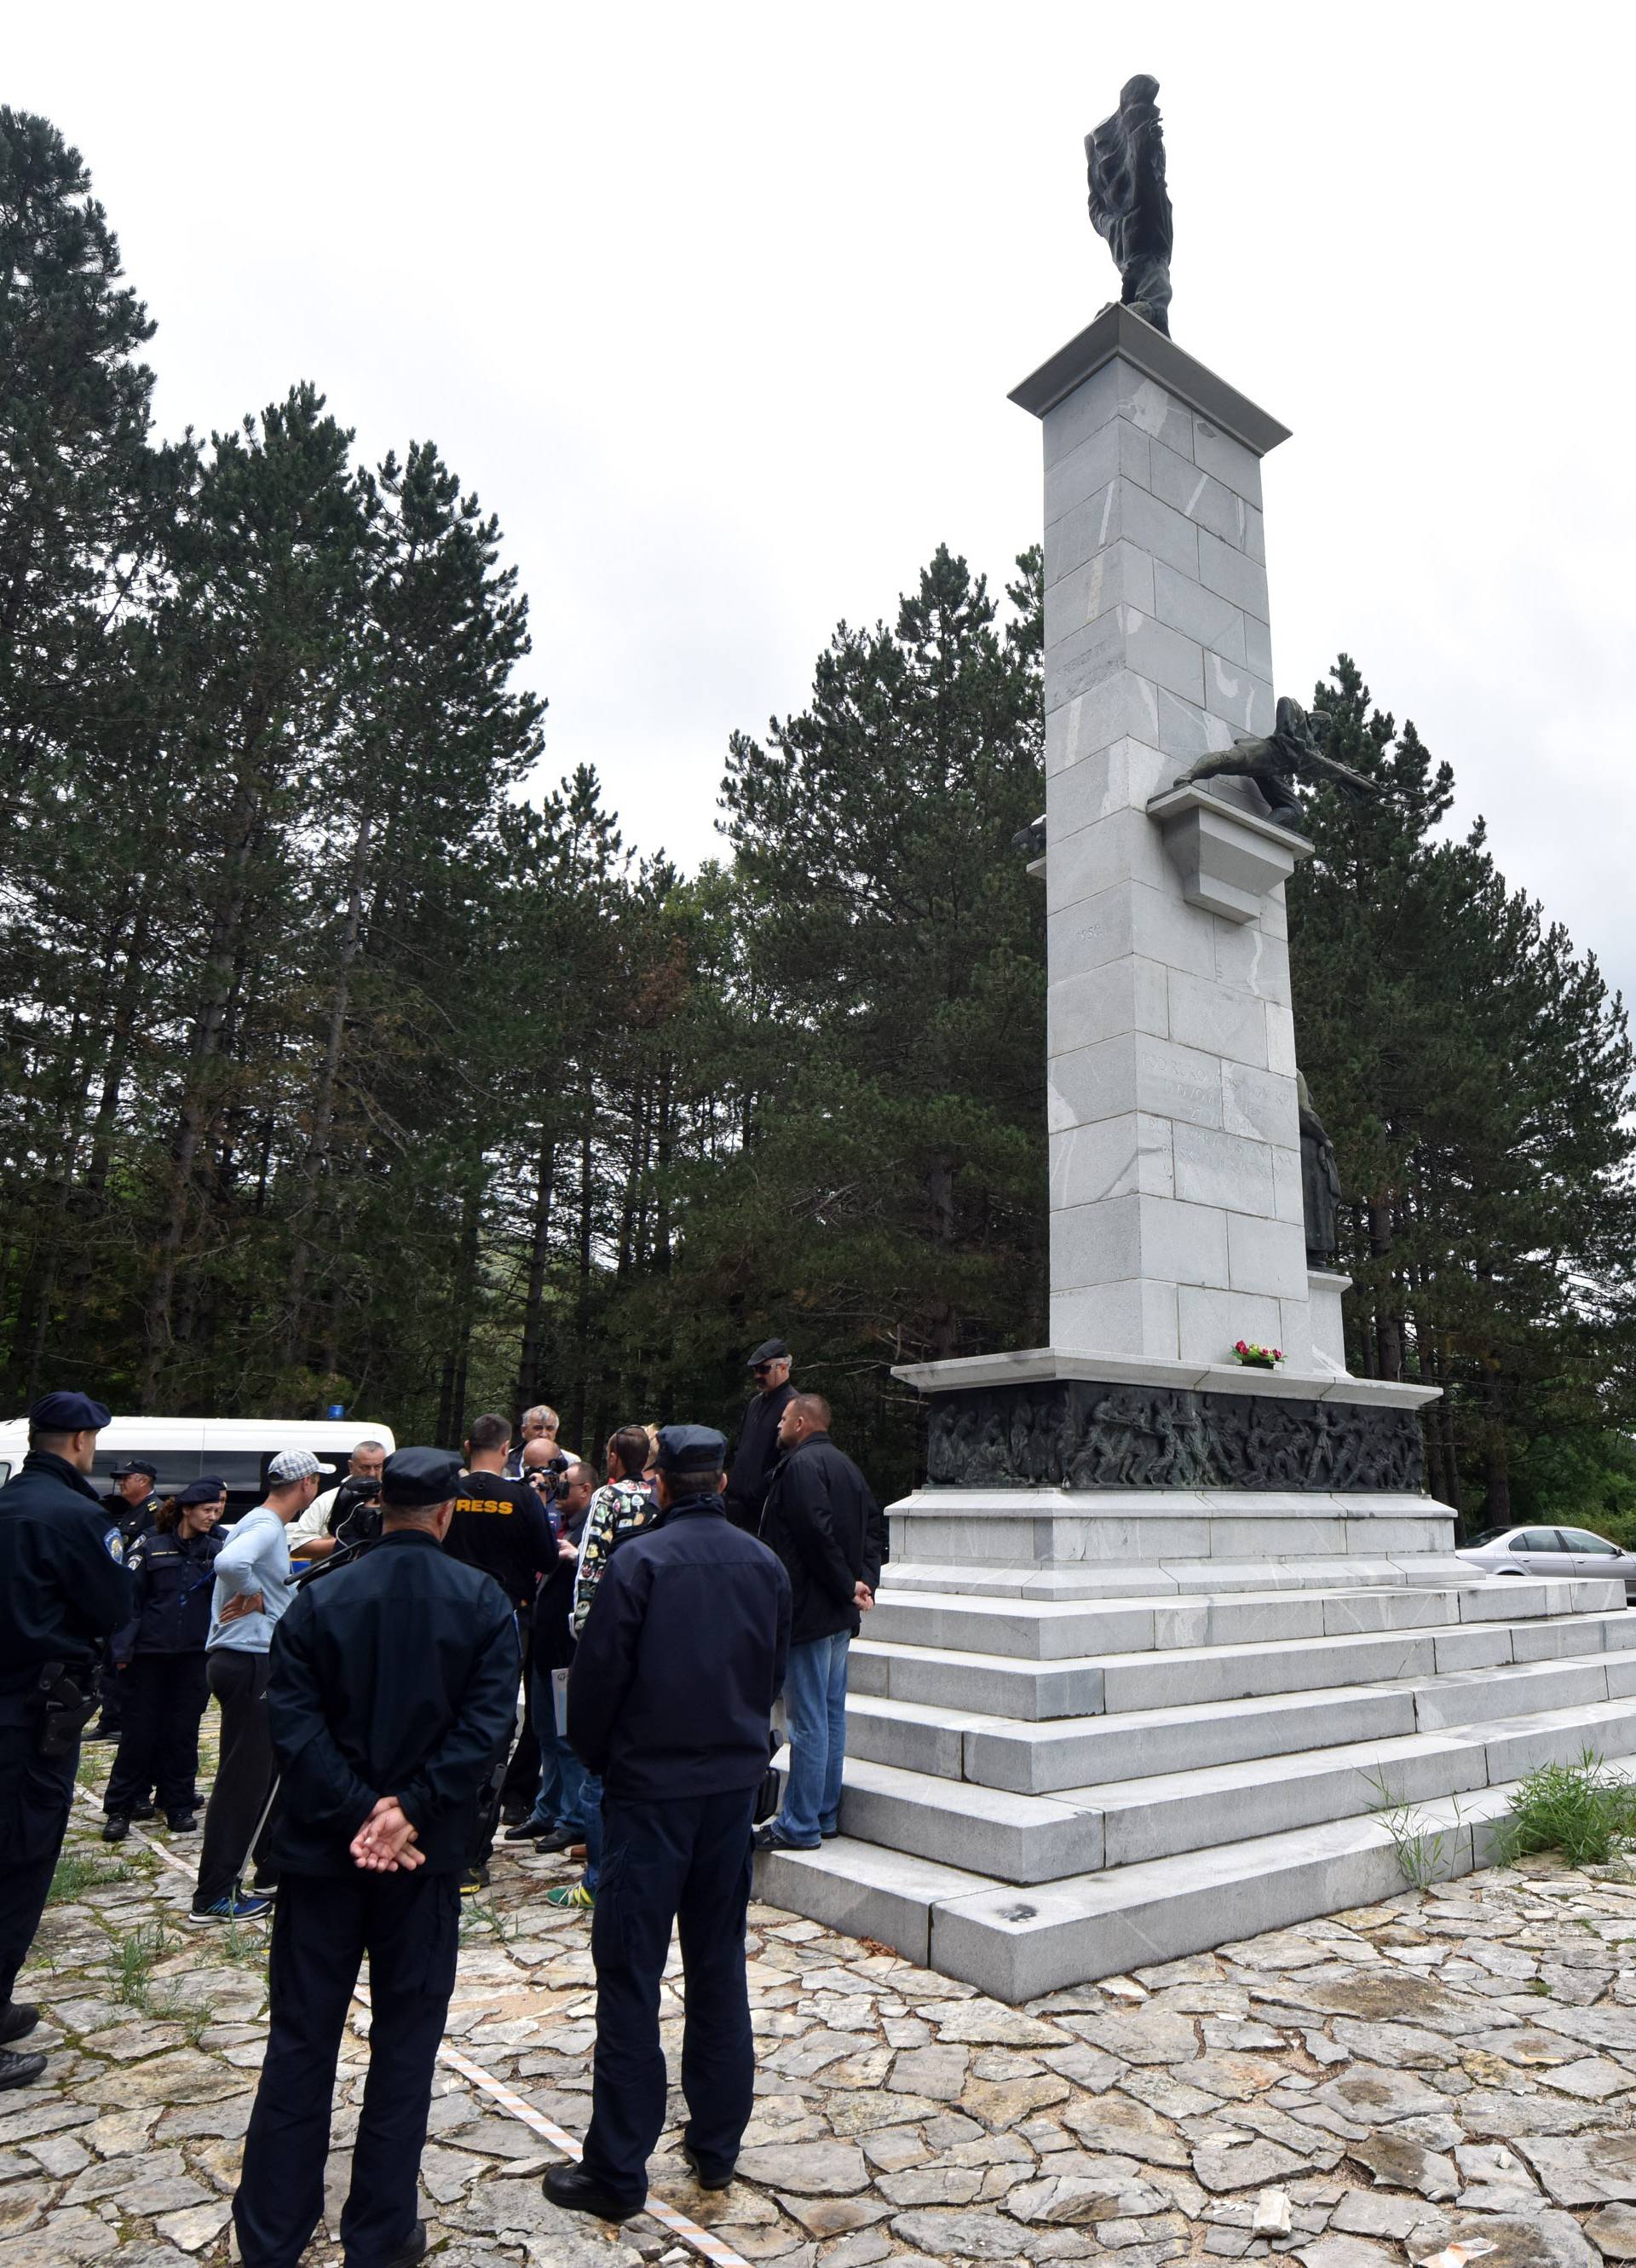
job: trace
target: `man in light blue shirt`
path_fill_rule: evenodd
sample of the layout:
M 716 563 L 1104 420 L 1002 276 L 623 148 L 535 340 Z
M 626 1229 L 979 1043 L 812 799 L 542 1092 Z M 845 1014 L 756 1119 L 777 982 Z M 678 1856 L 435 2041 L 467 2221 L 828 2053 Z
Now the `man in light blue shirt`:
M 238 1880 L 273 1784 L 274 1762 L 266 1704 L 272 1632 L 292 1595 L 287 1528 L 304 1512 L 331 1477 L 310 1451 L 292 1450 L 275 1455 L 268 1467 L 266 1499 L 237 1523 L 216 1558 L 212 1616 L 207 1647 L 207 1674 L 222 1719 L 219 1762 L 206 1814 L 199 1875 L 188 1920 L 197 1925 L 263 1918 L 271 1900 L 244 1892 Z

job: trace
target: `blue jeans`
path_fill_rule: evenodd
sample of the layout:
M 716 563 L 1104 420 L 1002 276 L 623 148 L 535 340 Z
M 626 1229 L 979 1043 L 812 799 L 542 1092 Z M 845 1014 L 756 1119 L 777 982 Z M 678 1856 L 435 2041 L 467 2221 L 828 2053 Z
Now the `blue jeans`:
M 567 1793 L 563 1786 L 562 1764 L 569 1750 L 557 1729 L 557 1697 L 549 1669 L 534 1671 L 534 1729 L 539 1737 L 539 1793 L 534 1799 L 534 1808 L 528 1822 L 531 1827 L 578 1827 L 579 1820 L 569 1817 Z
M 775 1839 L 797 1847 L 816 1847 L 824 1832 L 836 1830 L 845 1754 L 845 1719 L 849 1633 L 844 1632 L 791 1646 L 783 1690 L 790 1746 L 789 1771 L 780 1812 L 773 1824 Z

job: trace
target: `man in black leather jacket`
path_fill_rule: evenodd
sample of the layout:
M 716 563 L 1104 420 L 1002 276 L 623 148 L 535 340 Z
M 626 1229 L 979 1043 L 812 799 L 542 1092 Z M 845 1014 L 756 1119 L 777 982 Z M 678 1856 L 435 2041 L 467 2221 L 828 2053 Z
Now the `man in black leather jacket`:
M 863 1612 L 870 1609 L 888 1544 L 884 1517 L 861 1471 L 830 1440 L 831 1409 L 822 1395 L 802 1394 L 791 1400 L 780 1422 L 780 1440 L 786 1454 L 774 1477 L 762 1521 L 761 1538 L 777 1554 L 789 1576 L 793 1602 L 790 1660 L 784 1690 L 790 1744 L 789 1771 L 780 1814 L 756 1836 L 758 1848 L 812 1848 L 837 1832 L 844 1760 L 847 1653 Z

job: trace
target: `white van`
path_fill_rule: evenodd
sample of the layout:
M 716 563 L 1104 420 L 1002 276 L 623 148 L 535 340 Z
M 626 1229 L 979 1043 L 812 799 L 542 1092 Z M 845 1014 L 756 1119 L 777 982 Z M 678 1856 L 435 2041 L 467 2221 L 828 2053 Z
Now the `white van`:
M 397 1445 L 391 1427 L 370 1421 L 171 1418 L 116 1416 L 99 1435 L 92 1479 L 106 1494 L 114 1469 L 136 1456 L 152 1463 L 158 1470 L 157 1492 L 163 1498 L 207 1472 L 227 1482 L 229 1521 L 262 1499 L 268 1462 L 282 1449 L 309 1449 L 337 1479 L 346 1471 L 351 1450 L 363 1440 L 380 1440 L 390 1453 Z M 26 1419 L 0 1425 L 0 1484 L 20 1467 L 28 1442 Z

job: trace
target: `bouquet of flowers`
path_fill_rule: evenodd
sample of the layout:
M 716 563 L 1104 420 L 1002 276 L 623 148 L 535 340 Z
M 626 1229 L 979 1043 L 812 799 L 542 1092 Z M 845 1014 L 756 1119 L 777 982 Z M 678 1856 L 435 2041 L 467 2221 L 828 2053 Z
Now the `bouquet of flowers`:
M 1235 1344 L 1233 1351 L 1234 1358 L 1241 1366 L 1271 1370 L 1283 1359 L 1282 1350 L 1271 1348 L 1241 1339 Z

